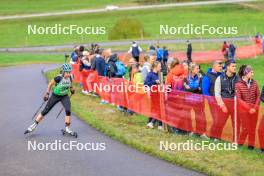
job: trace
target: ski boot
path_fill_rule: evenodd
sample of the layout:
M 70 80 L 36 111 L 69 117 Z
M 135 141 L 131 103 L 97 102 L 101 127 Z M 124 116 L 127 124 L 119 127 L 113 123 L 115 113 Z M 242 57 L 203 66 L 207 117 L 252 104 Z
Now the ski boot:
M 63 136 L 66 135 L 67 135 L 77 138 L 78 137 L 77 133 L 72 131 L 69 127 L 65 127 L 67 128 L 61 130 Z
M 39 123 L 35 122 L 33 124 L 28 127 L 28 129 L 23 133 L 25 134 L 33 132 L 36 128 L 38 124 Z

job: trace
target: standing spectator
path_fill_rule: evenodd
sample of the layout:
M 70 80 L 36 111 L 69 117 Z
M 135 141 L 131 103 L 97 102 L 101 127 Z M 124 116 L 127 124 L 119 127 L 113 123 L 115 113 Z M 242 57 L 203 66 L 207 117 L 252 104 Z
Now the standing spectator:
M 215 114 L 215 121 L 214 121 L 211 129 L 211 133 L 214 138 L 220 139 L 222 134 L 223 129 L 229 116 L 231 115 L 232 124 L 233 128 L 233 139 L 234 139 L 235 134 L 234 132 L 235 132 L 234 128 L 237 128 L 237 134 L 238 136 L 240 128 L 239 127 L 240 123 L 238 118 L 237 122 L 237 126 L 235 126 L 234 121 L 234 103 L 235 89 L 235 85 L 238 79 L 238 78 L 236 74 L 236 62 L 233 60 L 228 60 L 226 63 L 226 72 L 217 78 L 215 82 L 215 96 L 217 103 L 219 107 L 218 113 Z
M 139 62 L 140 52 L 141 54 L 142 50 L 140 46 L 138 46 L 138 44 L 134 41 L 133 40 L 132 45 L 129 50 L 128 53 L 130 54 L 131 53 L 133 58 L 137 61 L 135 62 Z
M 140 65 L 141 64 L 137 63 L 136 64 L 132 66 L 133 72 L 134 73 L 133 76 L 132 80 L 131 80 L 135 85 L 142 84 L 144 83 L 141 71 L 140 70 Z
M 229 59 L 231 59 L 235 60 L 236 48 L 236 47 L 232 42 L 229 46 Z
M 188 63 L 189 65 L 192 61 L 192 45 L 190 41 L 188 39 L 187 41 L 187 57 Z
M 224 41 L 222 46 L 222 50 L 221 50 L 223 55 L 226 60 L 228 59 L 228 56 L 229 46 L 226 41 Z
M 153 55 L 148 56 L 148 55 L 144 57 L 145 61 L 142 68 L 141 73 L 142 71 L 142 76 L 143 80 L 145 80 L 147 76 L 147 75 L 151 70 L 152 64 L 156 61 L 156 57 L 154 53 L 153 54 Z
M 212 68 L 209 68 L 207 73 L 205 75 L 202 80 L 202 94 L 205 95 L 210 96 L 214 96 L 215 94 L 215 82 L 218 76 L 220 76 L 222 73 L 222 68 L 223 66 L 221 61 L 213 61 L 212 66 Z
M 151 72 L 149 72 L 144 82 L 144 85 L 148 86 L 149 88 L 153 90 L 154 91 L 150 91 L 151 105 L 151 112 L 153 116 L 148 119 L 147 127 L 152 128 L 155 122 L 158 122 L 158 129 L 162 130 L 163 129 L 161 121 L 155 119 L 155 117 L 160 117 L 160 98 L 157 86 L 161 84 L 158 75 L 161 70 L 161 63 L 157 61 L 155 61 L 152 66 Z
M 108 60 L 107 58 L 107 71 L 106 75 L 110 78 L 112 77 L 116 77 L 117 67 L 115 63 L 117 62 L 117 54 L 114 54 L 110 56 Z
M 79 46 L 75 46 L 73 53 L 72 51 L 70 58 L 71 56 L 71 61 L 70 62 L 71 64 L 75 64 L 78 63 L 79 53 Z
M 166 65 L 167 65 L 167 63 L 169 55 L 168 48 L 167 50 L 166 46 L 163 46 L 163 64 Z
M 195 113 L 196 128 L 195 132 L 197 135 L 201 135 L 206 138 L 205 131 L 206 133 L 206 122 L 204 110 L 204 100 L 202 96 L 197 94 L 201 94 L 201 89 L 202 83 L 201 85 L 202 79 L 202 75 L 198 72 L 200 72 L 200 66 L 194 63 L 190 63 L 190 72 L 188 76 L 184 79 L 184 90 L 192 93 L 186 93 L 185 98 L 185 103 L 189 105 L 186 107 L 187 111 L 187 115 L 185 119 L 186 124 L 185 127 L 186 130 L 193 131 L 192 129 L 191 110 L 193 109 Z
M 92 69 L 97 71 L 99 76 L 105 76 L 105 67 L 106 65 L 105 60 L 102 56 L 102 52 L 103 52 L 101 49 L 97 51 L 96 54 L 94 62 L 91 68 L 92 68 Z
M 261 152 L 263 152 L 264 154 L 264 115 L 262 115 L 259 125 L 258 132 L 259 141 L 260 145 Z M 264 102 L 264 87 L 263 85 L 260 98 L 261 102 Z
M 173 90 L 183 90 L 183 81 L 185 77 L 185 73 L 183 65 L 180 64 L 178 59 L 176 58 L 174 58 L 174 59 L 169 66 L 170 70 L 166 78 L 166 85 L 169 85 L 172 89 Z
M 157 47 L 157 61 L 162 62 L 163 58 L 163 49 L 158 46 Z
M 169 65 L 169 70 L 168 74 L 166 78 L 166 82 L 165 84 L 171 88 L 171 92 L 168 92 L 167 97 L 167 104 L 166 106 L 167 110 L 166 110 L 169 117 L 173 119 L 173 123 L 177 126 L 172 127 L 171 129 L 174 133 L 181 134 L 186 134 L 186 131 L 183 130 L 182 125 L 184 123 L 186 115 L 184 108 L 184 95 L 180 92 L 184 90 L 183 85 L 184 79 L 186 75 L 185 76 L 185 71 L 183 66 L 179 61 L 177 58 L 174 58 Z M 177 106 L 175 106 L 175 101 L 177 101 Z M 176 111 L 177 116 L 174 116 L 174 115 Z
M 238 118 L 240 119 L 241 123 L 242 130 L 239 136 L 238 140 L 238 144 L 244 144 L 247 137 L 248 137 L 248 146 L 249 150 L 254 148 L 255 140 L 255 135 L 258 116 L 258 111 L 260 103 L 260 95 L 259 88 L 256 81 L 252 79 L 254 74 L 252 67 L 249 65 L 242 65 L 239 71 L 239 75 L 240 79 L 238 81 L 235 86 L 238 105 L 237 107 L 239 107 L 238 114 Z
M 91 65 L 91 63 L 89 57 L 89 52 L 85 51 L 84 51 L 82 55 L 83 55 L 80 61 L 80 65 L 79 70 L 81 73 L 82 87 L 83 85 L 82 93 L 86 95 L 89 95 L 88 87 L 86 81 L 90 73 Z
M 261 42 L 261 37 L 259 33 L 257 33 L 255 37 L 255 42 L 256 44 L 260 44 Z
M 264 55 L 264 33 L 262 36 L 262 49 Z
M 150 44 L 149 49 L 150 54 L 151 52 L 155 52 L 156 50 L 155 46 L 152 44 Z

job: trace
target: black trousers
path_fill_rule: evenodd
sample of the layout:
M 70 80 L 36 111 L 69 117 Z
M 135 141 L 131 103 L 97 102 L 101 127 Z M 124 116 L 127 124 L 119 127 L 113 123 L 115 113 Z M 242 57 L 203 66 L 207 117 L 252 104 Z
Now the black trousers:
M 44 117 L 58 102 L 61 102 L 63 106 L 65 109 L 66 116 L 70 116 L 71 114 L 71 104 L 70 99 L 68 95 L 63 96 L 59 96 L 54 94 L 52 94 L 47 103 L 45 107 L 41 113 Z

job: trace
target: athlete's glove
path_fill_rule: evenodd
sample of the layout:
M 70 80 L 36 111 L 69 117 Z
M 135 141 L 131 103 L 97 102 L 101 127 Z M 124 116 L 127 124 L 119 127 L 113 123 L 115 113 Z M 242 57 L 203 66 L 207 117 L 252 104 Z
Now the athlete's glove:
M 47 92 L 44 96 L 43 100 L 44 98 L 44 101 L 48 101 L 49 97 L 49 93 Z
M 75 94 L 75 89 L 73 88 L 71 88 L 70 91 L 72 95 Z

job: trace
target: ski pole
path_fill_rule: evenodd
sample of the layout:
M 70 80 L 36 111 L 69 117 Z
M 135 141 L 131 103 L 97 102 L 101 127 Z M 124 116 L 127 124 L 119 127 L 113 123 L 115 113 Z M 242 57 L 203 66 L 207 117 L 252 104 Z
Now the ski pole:
M 64 108 L 62 107 L 57 116 L 56 117 L 57 120 L 58 118 L 62 112 Z M 72 98 L 70 97 L 74 94 L 71 94 L 69 98 Z
M 41 105 L 37 110 L 32 117 L 32 121 L 34 119 L 36 115 L 45 103 L 45 101 L 43 101 Z

